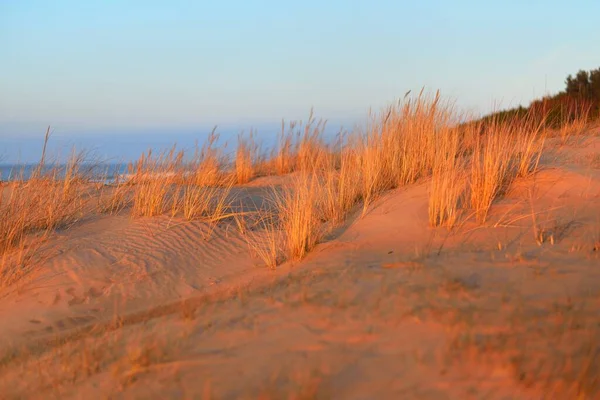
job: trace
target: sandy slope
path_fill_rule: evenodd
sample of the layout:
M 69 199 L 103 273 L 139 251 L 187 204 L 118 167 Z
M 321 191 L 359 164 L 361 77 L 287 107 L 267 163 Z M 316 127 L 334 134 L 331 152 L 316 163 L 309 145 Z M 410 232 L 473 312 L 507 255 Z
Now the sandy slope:
M 247 243 L 232 223 L 211 227 L 204 223 L 167 217 L 132 219 L 128 216 L 100 216 L 96 215 L 52 237 L 43 250 L 43 263 L 24 282 L 3 292 L 0 307 L 0 339 L 14 344 L 22 339 L 62 333 L 77 326 L 106 321 L 118 315 L 126 314 L 202 293 L 227 281 L 235 282 L 249 273 L 260 274 L 248 251 Z M 241 189 L 236 197 L 242 202 L 257 205 L 267 189 Z
M 55 238 L 54 253 L 35 277 L 17 290 L 6 293 L 0 304 L 0 333 L 6 352 L 0 363 L 0 386 L 8 397 L 115 398 L 377 398 L 598 398 L 600 387 L 600 257 L 594 247 L 600 239 L 600 169 L 592 162 L 600 151 L 599 138 L 591 138 L 548 155 L 540 174 L 517 182 L 494 207 L 485 227 L 468 221 L 452 232 L 427 227 L 427 182 L 389 193 L 363 218 L 355 217 L 296 265 L 285 265 L 272 272 L 254 266 L 241 235 L 229 225 L 220 226 L 209 239 L 204 239 L 206 227 L 199 223 L 178 223 L 168 218 L 134 220 L 124 217 L 104 217 L 81 224 Z

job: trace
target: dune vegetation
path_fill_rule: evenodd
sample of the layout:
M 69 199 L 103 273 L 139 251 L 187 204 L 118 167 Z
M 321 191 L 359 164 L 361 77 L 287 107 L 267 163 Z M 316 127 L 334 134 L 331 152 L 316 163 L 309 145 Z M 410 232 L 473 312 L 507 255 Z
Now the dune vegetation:
M 580 141 L 597 134 L 588 112 L 572 113 L 558 125 L 552 110 L 541 114 L 539 106 L 508 114 L 500 112 L 479 120 L 463 113 L 438 93 L 422 93 L 406 97 L 370 116 L 366 125 L 328 140 L 325 136 L 325 122 L 310 116 L 307 120 L 283 124 L 276 147 L 265 153 L 255 132 L 239 136 L 233 154 L 218 146 L 218 134 L 214 130 L 203 143 L 190 150 L 173 147 L 162 152 L 148 151 L 110 182 L 91 173 L 84 153 L 74 153 L 66 165 L 54 166 L 43 157 L 33 176 L 2 183 L 0 201 L 0 289 L 4 298 L 19 299 L 22 293 L 35 293 L 31 304 L 51 304 L 81 310 L 81 314 L 50 323 L 43 333 L 14 324 L 33 339 L 7 349 L 0 362 L 0 382 L 14 384 L 17 395 L 33 390 L 11 378 L 11 372 L 34 376 L 42 389 L 59 395 L 107 373 L 117 392 L 137 387 L 144 398 L 146 387 L 135 383 L 171 367 L 196 368 L 186 357 L 199 349 L 190 347 L 216 331 L 241 324 L 239 335 L 260 332 L 260 317 L 288 310 L 288 329 L 297 329 L 296 319 L 320 326 L 303 310 L 336 310 L 327 317 L 345 327 L 356 317 L 360 322 L 344 339 L 340 360 L 347 356 L 343 346 L 370 341 L 376 329 L 413 320 L 407 331 L 428 347 L 430 317 L 444 326 L 443 353 L 451 360 L 493 358 L 503 366 L 491 371 L 499 388 L 507 387 L 504 378 L 518 381 L 519 390 L 544 385 L 540 391 L 594 398 L 600 390 L 597 342 L 581 339 L 590 332 L 597 332 L 574 306 L 554 303 L 558 326 L 550 316 L 532 334 L 533 311 L 524 304 L 527 293 L 505 289 L 516 282 L 513 275 L 489 289 L 489 303 L 480 302 L 481 274 L 488 276 L 525 264 L 537 277 L 543 275 L 546 246 L 561 242 L 576 226 L 586 230 L 559 257 L 581 256 L 582 264 L 596 263 L 600 242 L 600 220 L 586 220 L 585 224 L 550 216 L 555 203 L 539 203 L 541 187 L 552 194 L 552 186 L 537 182 L 543 171 L 557 167 L 568 154 L 580 163 Z M 307 272 L 287 276 L 265 286 L 230 285 L 227 291 L 193 297 L 189 294 L 217 287 L 223 279 L 257 270 L 272 274 L 318 257 L 314 250 L 330 252 L 334 267 L 324 267 L 328 258 Z M 330 398 L 319 391 L 321 370 L 314 375 L 294 372 L 253 389 L 262 398 Z M 532 335 L 566 334 L 568 323 L 577 339 L 569 342 L 581 344 L 552 359 L 546 350 L 524 345 Z M 577 192 L 587 206 L 572 209 L 587 217 L 596 200 L 594 174 L 586 182 L 576 174 Z M 214 391 L 235 398 L 228 385 L 213 388 L 209 379 L 193 392 L 209 399 Z M 418 365 L 440 365 L 425 347 L 411 353 Z M 483 308 L 497 307 L 501 325 L 484 325 Z M 469 248 L 465 259 L 449 251 L 444 262 L 430 261 L 450 245 L 457 249 Z M 346 267 L 352 263 L 339 254 L 353 254 L 363 250 L 360 268 Z M 48 316 L 31 305 L 41 316 L 28 316 L 23 324 L 45 324 Z M 175 327 L 164 334 L 155 322 L 164 317 Z M 334 240 L 362 221 L 363 226 L 343 241 Z M 370 279 L 376 264 L 384 279 L 375 286 Z M 385 260 L 372 261 L 371 249 L 385 250 Z M 590 151 L 585 168 L 594 171 L 597 154 Z M 69 289 L 53 291 L 64 275 L 69 278 Z M 274 357 L 285 357 L 267 342 L 263 349 Z M 558 360 L 568 360 L 568 371 L 553 367 Z M 106 233 L 88 227 L 104 220 Z M 308 339 L 302 351 L 322 348 Z M 392 246 L 397 235 L 404 251 L 381 246 Z M 463 262 L 472 268 L 457 278 Z M 90 283 L 80 293 L 71 287 Z M 175 312 L 185 322 L 170 321 Z M 414 251 L 405 249 L 414 236 Z M 488 247 L 466 246 L 468 240 Z M 508 232 L 517 226 L 520 230 L 517 237 Z M 403 200 L 390 205 L 389 196 Z M 334 242 L 333 250 L 319 245 Z M 322 328 L 307 329 L 312 335 Z
M 326 142 L 323 136 L 324 121 L 316 121 L 311 115 L 306 123 L 295 122 L 282 126 L 278 146 L 269 156 L 262 156 L 253 132 L 246 137 L 240 134 L 233 163 L 215 145 L 218 136 L 214 131 L 203 145 L 189 154 L 175 147 L 158 154 L 149 151 L 129 166 L 128 177 L 118 177 L 112 185 L 92 185 L 92 176 L 83 170 L 84 154 L 74 154 L 64 168 L 41 169 L 28 181 L 16 181 L 4 186 L 0 212 L 0 251 L 2 255 L 2 285 L 10 284 L 30 268 L 22 259 L 28 258 L 25 244 L 33 233 L 42 237 L 82 217 L 84 213 L 129 213 L 134 219 L 168 214 L 188 220 L 200 220 L 213 224 L 228 220 L 252 219 L 262 221 L 251 228 L 267 231 L 270 235 L 247 235 L 251 248 L 272 247 L 276 241 L 279 248 L 271 251 L 266 264 L 273 268 L 279 262 L 302 259 L 334 225 L 341 224 L 358 206 L 363 216 L 383 193 L 429 179 L 429 225 L 451 227 L 472 217 L 484 224 L 495 200 L 509 189 L 514 178 L 536 174 L 546 138 L 558 135 L 563 139 L 582 132 L 587 123 L 587 115 L 569 119 L 557 128 L 547 127 L 537 109 L 508 118 L 502 113 L 477 121 L 470 121 L 437 93 L 433 96 L 422 93 L 390 106 L 371 117 L 365 130 L 340 134 L 333 143 Z M 268 210 L 245 210 L 238 204 L 231 190 L 233 186 L 247 184 L 257 176 L 291 175 L 290 181 L 283 187 L 273 188 L 269 197 L 273 206 Z M 10 260 L 12 250 L 17 250 L 16 262 Z M 267 243 L 254 243 L 259 237 Z

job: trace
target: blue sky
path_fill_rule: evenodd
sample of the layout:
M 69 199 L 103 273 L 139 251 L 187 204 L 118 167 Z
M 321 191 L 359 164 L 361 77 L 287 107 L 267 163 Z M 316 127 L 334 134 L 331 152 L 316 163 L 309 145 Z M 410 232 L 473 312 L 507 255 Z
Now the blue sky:
M 305 118 L 311 108 L 334 123 L 350 125 L 364 116 L 370 106 L 376 109 L 403 95 L 407 90 L 438 89 L 464 109 L 484 113 L 495 104 L 512 105 L 529 102 L 535 95 L 561 90 L 566 75 L 582 69 L 600 68 L 600 32 L 597 19 L 600 14 L 600 1 L 436 1 L 432 0 L 414 1 L 269 1 L 247 0 L 213 1 L 0 1 L 0 157 L 27 159 L 38 150 L 34 142 L 51 123 L 58 141 L 102 148 L 104 153 L 118 156 L 135 150 L 118 144 L 133 141 L 138 148 L 148 141 L 171 142 L 209 131 L 214 124 L 231 133 L 251 126 L 268 132 L 279 120 Z

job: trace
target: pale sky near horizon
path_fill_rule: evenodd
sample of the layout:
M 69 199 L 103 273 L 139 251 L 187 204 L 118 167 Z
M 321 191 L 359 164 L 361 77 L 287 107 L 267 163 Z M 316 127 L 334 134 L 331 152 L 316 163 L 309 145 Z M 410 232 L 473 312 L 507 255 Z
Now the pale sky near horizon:
M 371 107 L 376 109 L 400 97 L 408 90 L 439 89 L 461 108 L 483 113 L 495 105 L 510 106 L 527 103 L 536 96 L 563 90 L 565 76 L 581 69 L 600 68 L 599 0 L 551 1 L 434 1 L 339 1 L 270 1 L 248 0 L 212 1 L 0 1 L 0 154 L 26 150 L 26 139 L 36 137 L 50 123 L 58 136 L 77 137 L 139 135 L 145 132 L 182 132 L 218 125 L 236 129 L 274 125 L 282 119 L 304 118 L 313 106 L 318 116 L 341 122 L 357 121 Z

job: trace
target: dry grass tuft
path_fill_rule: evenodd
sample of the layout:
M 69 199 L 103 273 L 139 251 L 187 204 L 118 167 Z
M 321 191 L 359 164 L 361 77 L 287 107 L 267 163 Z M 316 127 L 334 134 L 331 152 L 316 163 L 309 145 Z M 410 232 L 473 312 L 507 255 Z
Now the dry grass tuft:
M 467 176 L 466 163 L 457 130 L 451 130 L 440 135 L 435 155 L 431 183 L 429 202 L 429 221 L 432 226 L 444 226 L 451 228 L 458 222 L 465 199 L 467 187 Z
M 109 184 L 105 183 L 109 178 L 106 173 L 101 180 L 98 192 L 98 211 L 101 213 L 105 213 L 113 215 L 118 213 L 131 205 L 132 199 L 132 187 L 126 177 L 120 174 L 120 166 L 117 167 L 115 176 L 110 178 L 115 179 Z
M 118 214 L 125 209 L 131 204 L 131 195 L 132 189 L 129 185 L 121 183 L 119 178 L 114 185 L 102 188 L 99 194 L 98 201 L 98 208 L 100 212 L 112 215 Z
M 219 138 L 215 128 L 211 133 L 201 148 L 196 148 L 193 159 L 189 164 L 192 173 L 185 177 L 187 181 L 199 186 L 216 186 L 221 184 L 228 179 L 223 172 L 221 166 L 223 162 L 223 157 L 221 149 L 216 146 Z
M 179 196 L 180 200 L 179 204 L 174 203 L 175 210 L 172 211 L 180 210 L 186 220 L 204 220 L 210 222 L 220 221 L 230 215 L 231 201 L 229 197 L 231 190 L 231 185 L 225 187 L 186 185 L 183 189 L 183 194 Z
M 39 251 L 43 243 L 47 236 L 48 231 L 38 237 L 24 238 L 22 239 L 8 251 L 0 253 L 0 288 L 4 288 L 14 284 L 20 281 L 25 277 L 33 270 L 39 255 Z
M 321 168 L 327 157 L 328 152 L 327 147 L 323 141 L 322 135 L 325 128 L 326 122 L 322 120 L 316 121 L 311 111 L 308 121 L 304 127 L 303 132 L 298 134 L 299 138 L 299 142 L 297 146 L 296 154 L 295 169 L 300 171 L 311 172 L 317 171 Z
M 276 206 L 283 237 L 284 252 L 287 258 L 293 260 L 300 260 L 316 245 L 321 236 L 321 222 L 318 204 L 320 199 L 319 180 L 313 175 L 306 173 L 301 173 L 295 177 L 291 186 L 283 188 L 281 192 L 275 192 L 274 202 Z
M 421 92 L 417 98 L 406 98 L 395 106 L 390 107 L 381 114 L 373 117 L 365 135 L 362 139 L 360 149 L 360 165 L 363 188 L 363 214 L 369 206 L 383 191 L 411 184 L 424 177 L 430 176 L 433 170 L 436 157 L 437 140 L 441 133 L 447 130 L 451 122 L 452 112 L 452 104 L 441 100 L 438 92 L 433 98 Z
M 470 203 L 478 222 L 483 224 L 486 220 L 492 203 L 501 192 L 505 190 L 513 177 L 511 156 L 514 151 L 514 145 L 504 125 L 498 123 L 489 127 L 483 136 L 480 136 L 475 145 L 471 163 L 470 186 Z
M 183 153 L 178 151 L 177 153 L 174 146 L 170 151 L 160 154 L 154 158 L 151 150 L 141 156 L 137 163 L 136 172 L 132 179 L 134 186 L 132 214 L 136 216 L 150 217 L 160 215 L 165 211 L 168 203 L 171 185 L 177 177 L 181 170 Z
M 326 124 L 324 120 L 316 120 L 311 111 L 307 122 L 297 121 L 290 121 L 286 128 L 286 123 L 282 120 L 281 130 L 278 139 L 278 143 L 272 150 L 269 159 L 263 160 L 257 168 L 264 174 L 269 175 L 284 175 L 296 171 L 309 171 L 313 172 L 320 167 L 330 153 L 323 139 L 323 134 Z
M 320 206 L 323 220 L 338 224 L 343 222 L 350 211 L 357 204 L 361 197 L 361 187 L 356 183 L 361 181 L 361 170 L 356 168 L 357 156 L 356 150 L 350 147 L 341 150 L 339 158 L 339 168 L 336 169 L 335 160 L 331 158 L 328 165 L 326 164 L 320 183 L 322 187 L 321 201 Z
M 242 136 L 238 136 L 238 146 L 236 151 L 235 164 L 235 180 L 237 184 L 244 184 L 253 179 L 256 173 L 255 166 L 258 156 L 258 147 L 254 141 L 252 131 L 247 139 Z
M 564 110 L 562 119 L 558 133 L 562 145 L 568 144 L 574 136 L 579 136 L 585 132 L 589 124 L 589 116 L 591 111 L 591 107 L 587 107 L 581 108 L 581 105 L 573 104 L 571 110 Z
M 371 137 L 366 137 L 358 151 L 357 161 L 357 166 L 360 172 L 361 196 L 363 204 L 363 215 L 367 213 L 368 208 L 384 191 L 392 188 L 391 177 L 387 168 L 383 152 L 384 147 L 381 141 Z
M 276 152 L 272 154 L 274 169 L 275 173 L 279 175 L 283 175 L 292 172 L 294 165 L 294 161 L 295 155 L 293 142 L 294 136 L 294 131 L 296 126 L 296 122 L 291 122 L 290 125 L 289 131 L 286 132 L 285 127 L 285 122 L 282 121 L 282 125 Z
M 218 223 L 226 219 L 235 217 L 237 213 L 233 210 L 232 205 L 234 200 L 231 194 L 232 184 L 223 187 L 211 186 L 200 186 L 190 184 L 183 186 L 183 190 L 179 187 L 173 188 L 174 192 L 171 213 L 172 216 L 182 215 L 184 219 L 188 221 L 197 220 L 202 221 L 208 224 L 209 228 L 207 235 L 210 236 L 216 227 Z
M 541 157 L 543 154 L 547 132 L 542 128 L 546 120 L 536 123 L 531 117 L 515 127 L 515 132 L 511 134 L 515 137 L 515 144 L 514 153 L 512 157 L 515 161 L 518 176 L 525 177 L 534 174 L 538 171 Z
M 251 254 L 262 261 L 263 265 L 271 269 L 275 269 L 282 260 L 283 247 L 282 242 L 283 237 L 274 213 L 263 210 L 258 211 L 258 219 L 254 225 L 253 228 L 244 232 L 247 243 Z
M 484 223 L 494 200 L 505 191 L 516 177 L 526 177 L 538 171 L 540 159 L 543 152 L 545 140 L 545 133 L 542 129 L 544 122 L 536 122 L 531 114 L 523 118 L 508 121 L 493 120 L 482 126 L 475 124 L 470 128 L 481 132 L 475 141 L 471 163 L 470 189 L 471 195 L 471 206 L 479 223 Z
M 41 242 L 52 230 L 65 227 L 81 218 L 86 201 L 85 187 L 86 179 L 81 172 L 81 167 L 83 160 L 83 153 L 78 154 L 74 153 L 65 167 L 39 168 L 27 182 L 15 181 L 4 187 L 0 187 L 0 286 L 10 285 L 18 280 L 28 272 L 31 267 L 29 263 L 34 257 Z

